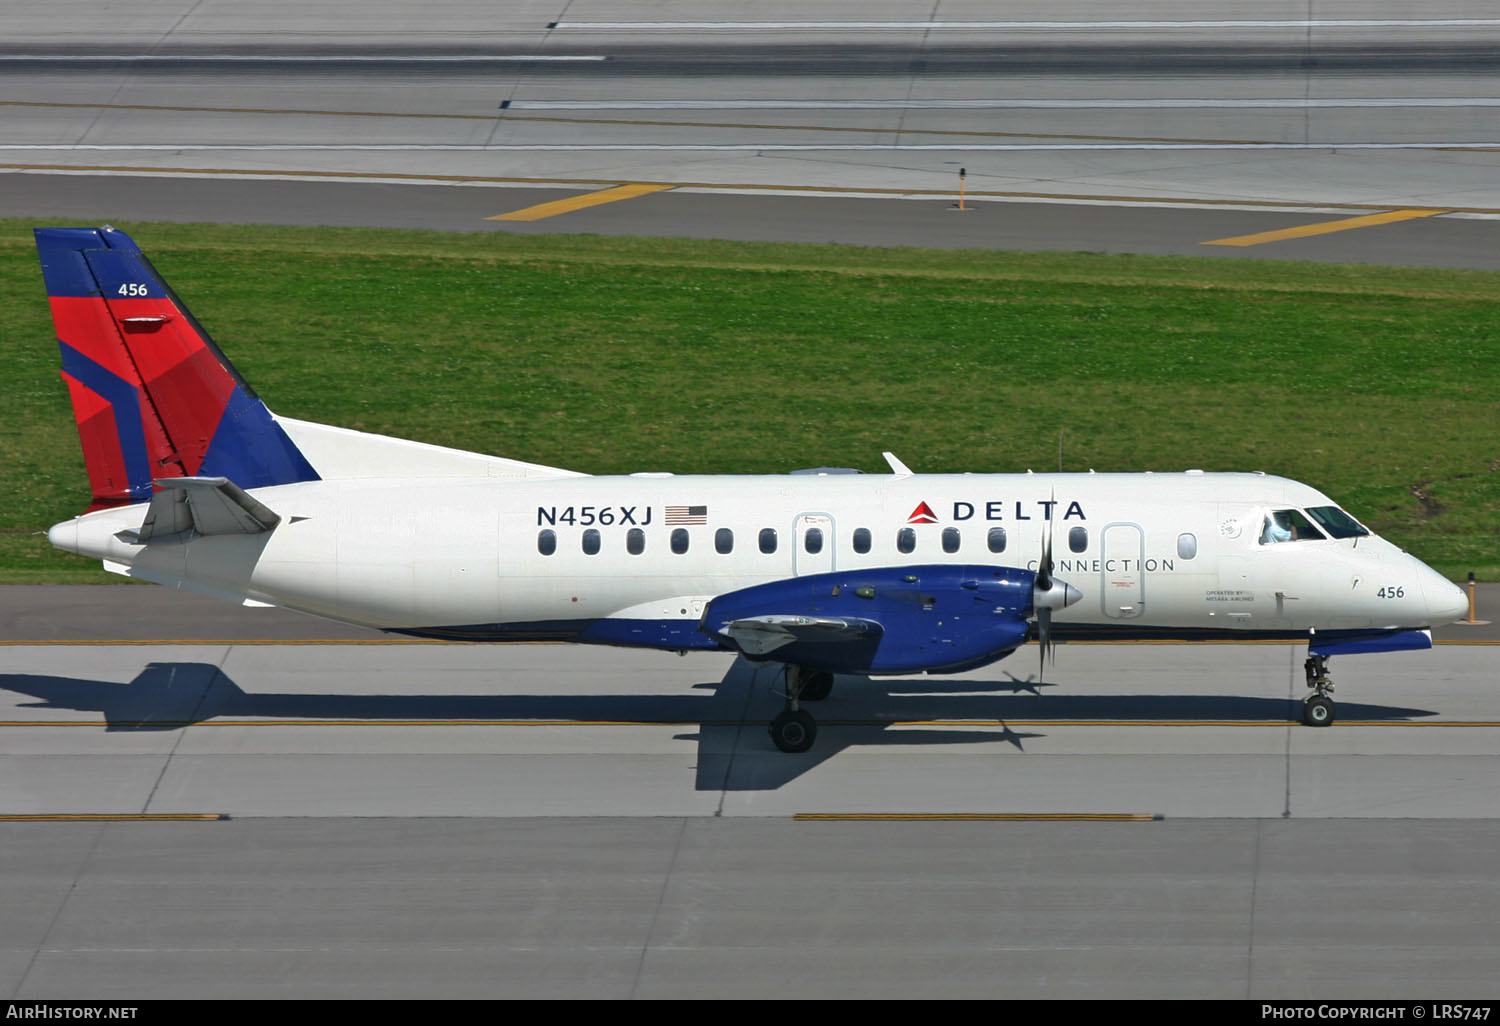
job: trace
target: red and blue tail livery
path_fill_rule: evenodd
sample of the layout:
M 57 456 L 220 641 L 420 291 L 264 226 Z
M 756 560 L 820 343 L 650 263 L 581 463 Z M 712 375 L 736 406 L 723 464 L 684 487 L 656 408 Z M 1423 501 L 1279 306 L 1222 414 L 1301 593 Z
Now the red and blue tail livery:
M 318 474 L 127 234 L 108 227 L 36 229 L 35 235 L 62 357 L 61 375 L 69 389 L 92 491 L 91 510 L 150 500 L 156 479 L 221 475 L 247 488 L 320 479 Z

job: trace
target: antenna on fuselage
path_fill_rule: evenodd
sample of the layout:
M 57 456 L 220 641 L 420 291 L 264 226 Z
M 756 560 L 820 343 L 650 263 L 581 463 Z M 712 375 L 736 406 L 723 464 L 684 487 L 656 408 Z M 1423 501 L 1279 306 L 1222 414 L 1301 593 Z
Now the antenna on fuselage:
M 913 472 L 899 459 L 891 452 L 887 451 L 882 453 L 893 473 L 898 476 L 912 476 Z

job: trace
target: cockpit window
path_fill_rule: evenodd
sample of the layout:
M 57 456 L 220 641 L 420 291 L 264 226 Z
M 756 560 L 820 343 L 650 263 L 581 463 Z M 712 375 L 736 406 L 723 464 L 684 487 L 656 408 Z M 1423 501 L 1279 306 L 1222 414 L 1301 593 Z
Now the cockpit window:
M 1341 509 L 1335 506 L 1308 508 L 1307 514 L 1332 537 L 1338 539 L 1366 536 L 1371 532 Z
M 1260 538 L 1261 544 L 1306 540 L 1324 539 L 1325 535 L 1316 528 L 1301 511 L 1293 509 L 1272 511 L 1265 519 Z

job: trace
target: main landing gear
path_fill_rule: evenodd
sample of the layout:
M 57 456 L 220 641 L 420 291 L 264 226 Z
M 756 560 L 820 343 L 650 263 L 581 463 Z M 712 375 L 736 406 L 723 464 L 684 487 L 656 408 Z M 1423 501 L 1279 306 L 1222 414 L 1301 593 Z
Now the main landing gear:
M 1326 655 L 1309 654 L 1304 665 L 1307 686 L 1314 691 L 1304 701 L 1302 722 L 1308 726 L 1323 727 L 1331 725 L 1335 718 L 1335 704 L 1332 698 L 1334 687 L 1329 675 L 1328 662 L 1330 657 Z
M 787 664 L 785 668 L 786 706 L 769 724 L 769 733 L 777 748 L 786 753 L 799 753 L 809 750 L 816 738 L 817 728 L 814 718 L 800 707 L 800 701 L 815 701 L 827 698 L 833 686 L 833 674 L 821 671 L 810 672 L 801 667 Z

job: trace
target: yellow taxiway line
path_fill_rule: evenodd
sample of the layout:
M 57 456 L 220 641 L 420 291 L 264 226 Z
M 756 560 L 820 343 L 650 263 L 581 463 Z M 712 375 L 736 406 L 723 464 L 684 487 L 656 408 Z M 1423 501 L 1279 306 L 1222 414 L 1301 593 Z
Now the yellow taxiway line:
M 504 214 L 484 218 L 491 221 L 536 221 L 578 210 L 628 199 L 673 188 L 669 185 L 653 183 L 631 183 L 608 189 L 587 193 L 569 198 L 531 206 Z
M 1325 234 L 1427 217 L 1450 212 L 1445 209 L 1404 209 L 1271 231 L 1207 241 L 1203 245 L 1243 247 Z
M 543 187 L 596 186 L 619 186 L 619 179 L 496 176 L 403 172 L 259 168 L 253 170 L 196 166 L 104 164 L 0 163 L 0 171 L 88 173 L 167 177 L 185 175 L 251 179 L 286 179 L 384 182 L 538 186 Z M 1389 210 L 1388 206 L 1370 203 L 1070 193 L 970 189 L 966 195 L 1013 200 L 1033 199 L 1147 206 L 1173 205 L 1252 209 L 1261 208 L 1372 209 Z M 652 183 L 663 189 L 686 189 L 717 192 L 812 194 L 869 197 L 929 197 L 951 199 L 955 192 L 950 188 L 904 188 L 721 182 L 684 181 Z M 1441 213 L 1500 214 L 1500 207 L 1453 207 Z

